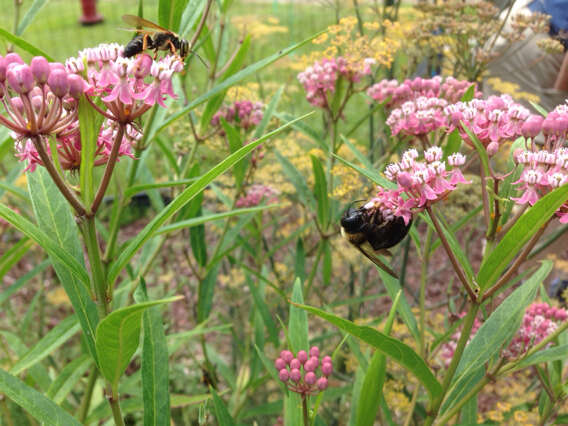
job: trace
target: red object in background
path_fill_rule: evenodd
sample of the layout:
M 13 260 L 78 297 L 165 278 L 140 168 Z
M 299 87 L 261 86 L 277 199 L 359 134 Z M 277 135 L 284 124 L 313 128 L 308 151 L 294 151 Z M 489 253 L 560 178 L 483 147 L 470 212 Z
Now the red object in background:
M 103 16 L 97 13 L 96 8 L 96 0 L 81 0 L 82 12 L 83 14 L 80 19 L 80 23 L 83 25 L 92 25 L 103 22 Z

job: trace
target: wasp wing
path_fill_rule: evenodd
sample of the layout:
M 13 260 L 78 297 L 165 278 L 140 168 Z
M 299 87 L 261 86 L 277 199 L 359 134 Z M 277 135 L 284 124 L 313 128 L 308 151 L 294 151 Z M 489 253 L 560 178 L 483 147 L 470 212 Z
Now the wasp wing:
M 122 20 L 129 25 L 133 27 L 140 28 L 147 28 L 152 29 L 158 31 L 169 33 L 173 32 L 156 24 L 150 21 L 135 15 L 126 14 L 122 16 Z

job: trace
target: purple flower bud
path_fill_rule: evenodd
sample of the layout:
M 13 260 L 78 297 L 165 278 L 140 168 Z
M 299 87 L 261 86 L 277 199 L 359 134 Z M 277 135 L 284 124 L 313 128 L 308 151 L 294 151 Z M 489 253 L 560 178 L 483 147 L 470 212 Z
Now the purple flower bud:
M 317 346 L 313 346 L 310 350 L 309 354 L 311 358 L 312 357 L 319 357 L 319 348 Z
M 43 98 L 41 96 L 37 95 L 36 95 L 31 98 L 31 104 L 33 109 L 37 114 L 40 110 L 43 102 Z
M 297 355 L 297 359 L 302 363 L 302 366 L 308 359 L 308 355 L 306 351 L 302 350 L 300 350 Z
M 301 379 L 301 373 L 299 369 L 292 369 L 289 374 L 290 378 L 293 382 L 298 383 Z
M 28 93 L 34 86 L 34 78 L 30 68 L 28 65 L 18 65 L 13 66 L 8 69 L 6 78 L 8 83 L 13 90 L 18 93 Z
M 56 62 L 51 62 L 50 64 L 49 62 L 50 70 L 52 71 L 57 70 L 61 70 L 66 71 L 66 69 L 64 65 L 60 63 Z
M 24 62 L 20 56 L 16 53 L 8 53 L 5 57 L 6 66 L 7 66 L 13 63 L 22 65 Z
M 281 358 L 277 358 L 275 362 L 275 366 L 277 370 L 281 370 L 285 368 L 286 368 L 286 362 Z
M 84 92 L 86 87 L 86 83 L 79 75 L 73 74 L 69 74 L 67 77 L 69 84 L 69 95 L 75 99 L 79 99 Z
M 30 63 L 30 67 L 37 83 L 42 84 L 46 83 L 50 72 L 50 68 L 49 63 L 46 58 L 39 56 L 33 57 Z
M 317 368 L 317 364 L 312 360 L 314 359 L 311 359 L 307 361 L 306 362 L 304 365 L 304 370 L 307 372 L 313 372 Z
M 290 362 L 294 357 L 291 351 L 287 350 L 283 350 L 280 355 L 280 359 L 281 358 L 289 365 Z
M 22 101 L 20 97 L 14 97 L 10 99 L 11 105 L 11 107 L 17 111 L 21 114 L 25 113 L 24 112 L 24 106 Z
M 325 363 L 330 363 L 331 365 L 332 361 L 332 360 L 330 356 L 324 356 L 322 360 L 322 364 Z
M 317 385 L 318 389 L 322 390 L 322 391 L 326 389 L 328 386 L 328 381 L 325 377 L 321 377 L 318 381 L 317 379 Z
M 326 363 L 322 363 L 322 367 L 321 368 L 322 372 L 326 377 L 330 375 L 331 375 L 332 371 L 333 371 L 333 367 L 331 363 L 332 362 L 324 362 Z
M 493 156 L 497 153 L 499 149 L 499 145 L 498 142 L 493 142 L 489 143 L 486 149 L 487 151 L 488 156 Z
M 544 119 L 541 115 L 531 115 L 525 122 L 522 126 L 521 130 L 521 134 L 526 138 L 534 138 L 540 133 Z
M 283 382 L 284 382 L 288 381 L 289 377 L 290 377 L 287 369 L 284 368 L 279 371 L 279 379 Z
M 316 356 L 311 356 L 309 361 L 312 361 L 314 364 L 316 369 L 318 367 L 319 363 L 319 358 Z
M 295 358 L 291 360 L 290 364 L 290 368 L 293 369 L 299 369 L 301 368 L 301 364 L 299 360 L 296 358 Z
M 69 91 L 69 83 L 67 73 L 63 70 L 53 68 L 48 78 L 48 84 L 50 88 L 54 95 L 60 98 L 64 97 Z
M 317 379 L 317 378 L 314 372 L 309 372 L 305 374 L 304 380 L 308 385 L 312 385 L 316 383 Z

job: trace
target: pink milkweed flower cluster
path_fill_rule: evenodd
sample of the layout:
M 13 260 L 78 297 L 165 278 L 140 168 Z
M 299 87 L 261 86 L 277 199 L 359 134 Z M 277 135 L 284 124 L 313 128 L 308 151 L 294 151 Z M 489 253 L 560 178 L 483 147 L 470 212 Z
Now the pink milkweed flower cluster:
M 422 211 L 427 207 L 443 199 L 461 183 L 471 183 L 464 178 L 460 169 L 465 163 L 466 157 L 460 153 L 454 153 L 447 158 L 447 164 L 453 168 L 447 170 L 446 161 L 443 161 L 443 153 L 440 147 L 434 146 L 424 152 L 424 161 L 418 161 L 419 154 L 416 149 L 410 149 L 403 154 L 400 162 L 391 164 L 386 167 L 385 177 L 399 186 L 395 189 L 387 189 L 379 187 L 378 194 L 364 206 L 368 209 L 378 209 L 386 221 L 392 220 L 396 217 L 402 217 L 407 226 L 412 219 L 413 214 Z
M 324 390 L 328 387 L 328 377 L 332 374 L 333 370 L 331 357 L 325 356 L 320 360 L 320 354 L 318 346 L 314 346 L 310 349 L 309 353 L 303 350 L 298 351 L 296 357 L 290 350 L 284 350 L 280 353 L 280 357 L 276 359 L 275 366 L 278 371 L 279 379 L 287 385 L 288 389 L 303 396 L 311 395 Z M 318 367 L 320 371 L 318 376 Z
M 49 63 L 44 57 L 33 57 L 28 66 L 16 53 L 10 53 L 4 57 L 0 57 L 0 98 L 5 111 L 4 115 L 0 113 L 0 123 L 12 131 L 12 136 L 16 143 L 16 150 L 20 157 L 32 160 L 27 168 L 34 170 L 36 164 L 42 162 L 36 150 L 36 145 L 44 144 L 44 153 L 50 151 L 46 149 L 48 138 L 52 135 L 56 137 L 59 144 L 63 144 L 65 139 L 72 138 L 74 134 L 78 133 L 78 101 L 85 89 L 84 82 L 81 77 L 68 73 L 61 63 Z
M 568 148 L 563 146 L 568 137 L 568 105 L 559 105 L 544 118 L 540 116 L 532 115 L 524 123 L 521 130 L 527 141 L 532 139 L 531 143 L 526 145 L 524 149 L 515 150 L 513 157 L 516 164 L 523 167 L 520 177 L 514 184 L 518 185 L 522 196 L 511 199 L 521 205 L 528 204 L 532 206 L 543 196 L 555 189 L 568 183 Z M 561 223 L 568 223 L 568 201 L 560 207 L 556 213 Z M 544 139 L 544 145 L 541 149 L 533 140 L 542 132 Z
M 385 123 L 391 128 L 392 135 L 396 135 L 400 133 L 412 136 L 423 136 L 441 128 L 445 130 L 448 124 L 446 115 L 444 113 L 444 108 L 448 105 L 447 101 L 441 98 L 433 97 L 421 97 L 404 102 L 400 107 L 393 110 Z
M 302 72 L 298 74 L 297 78 L 304 88 L 308 102 L 316 107 L 325 108 L 329 108 L 329 96 L 335 92 L 337 79 L 343 78 L 351 83 L 357 83 L 361 80 L 363 76 L 371 74 L 371 68 L 375 61 L 374 59 L 368 58 L 363 61 L 363 66 L 355 66 L 342 57 L 325 58 L 320 61 L 317 61 Z
M 232 104 L 221 108 L 212 118 L 211 123 L 214 126 L 220 126 L 220 119 L 223 118 L 228 123 L 246 131 L 259 124 L 263 117 L 263 109 L 264 105 L 260 102 L 253 102 L 249 100 L 245 100 L 241 101 L 236 101 Z
M 503 350 L 502 355 L 509 359 L 517 358 L 527 352 L 531 347 L 536 345 L 557 329 L 559 323 L 568 320 L 568 312 L 564 309 L 555 307 L 543 302 L 535 302 L 527 308 L 524 315 L 519 329 L 514 336 L 508 347 Z M 452 336 L 449 342 L 443 344 L 440 352 L 440 356 L 444 364 L 448 366 L 453 358 L 461 332 L 457 331 Z M 482 324 L 480 320 L 476 318 L 468 342 L 472 340 L 475 335 Z M 460 318 L 465 316 L 465 312 L 459 315 Z
M 490 96 L 487 100 L 477 99 L 467 102 L 459 102 L 449 105 L 444 109 L 449 121 L 449 132 L 457 128 L 465 143 L 473 145 L 462 123 L 475 135 L 487 150 L 488 155 L 493 156 L 505 141 L 514 140 L 522 135 L 522 126 L 530 115 L 530 111 L 521 105 L 514 102 L 508 94 L 499 96 Z
M 88 84 L 86 94 L 90 96 L 99 97 L 106 107 L 106 111 L 100 111 L 108 118 L 122 123 L 131 122 L 145 112 L 155 104 L 166 107 L 164 102 L 167 97 L 176 98 L 172 85 L 172 78 L 174 74 L 183 71 L 183 63 L 175 55 L 169 55 L 157 60 L 145 53 L 129 58 L 122 57 L 123 47 L 117 44 L 102 44 L 96 47 L 82 50 L 77 57 L 68 59 L 65 65 L 68 71 L 74 73 L 85 76 Z
M 388 109 L 392 109 L 400 107 L 404 103 L 421 97 L 434 98 L 440 98 L 445 100 L 449 103 L 454 103 L 460 101 L 468 89 L 473 85 L 477 88 L 476 84 L 468 81 L 458 80 L 453 77 L 448 77 L 444 79 L 440 76 L 436 76 L 428 79 L 417 77 L 413 80 L 408 79 L 401 83 L 396 80 L 383 80 L 371 86 L 367 91 L 367 95 L 377 102 L 383 102 L 388 101 L 386 105 Z M 481 97 L 481 92 L 475 90 L 474 97 L 477 98 Z
M 236 203 L 236 207 L 250 207 L 257 206 L 264 200 L 268 204 L 276 203 L 278 200 L 277 195 L 278 197 L 279 192 L 272 187 L 260 184 L 254 184 L 247 190 L 245 196 L 238 199 Z

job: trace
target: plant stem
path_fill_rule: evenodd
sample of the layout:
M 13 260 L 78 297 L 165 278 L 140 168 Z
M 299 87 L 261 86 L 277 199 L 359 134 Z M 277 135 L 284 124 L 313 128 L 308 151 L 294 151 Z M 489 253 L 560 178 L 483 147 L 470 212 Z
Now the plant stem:
M 432 227 L 428 227 L 424 245 L 421 269 L 420 292 L 419 296 L 420 322 L 420 353 L 422 357 L 424 357 L 425 351 L 425 290 L 428 272 L 430 249 L 433 233 Z
M 431 206 L 427 206 L 426 209 L 432 221 L 442 243 L 458 277 L 467 291 L 471 301 L 474 302 L 477 300 L 477 295 L 473 291 L 458 261 L 455 256 L 435 215 L 433 211 Z
M 100 250 L 96 234 L 95 221 L 94 217 L 89 217 L 84 219 L 84 221 L 81 225 L 83 236 L 90 265 L 91 271 L 92 291 L 96 298 L 97 307 L 100 319 L 104 318 L 108 313 L 107 287 L 104 269 L 100 254 Z
M 84 423 L 85 420 L 89 411 L 90 405 L 95 384 L 98 377 L 98 370 L 95 366 L 91 372 L 81 403 L 79 410 L 79 414 L 78 417 L 80 422 Z
M 113 144 L 109 158 L 105 169 L 104 174 L 94 200 L 91 206 L 91 214 L 95 215 L 102 200 L 112 176 L 113 171 L 117 160 L 125 129 L 125 124 L 119 122 L 119 127 L 116 135 Z
M 310 426 L 309 417 L 308 405 L 307 400 L 307 396 L 303 395 L 302 396 L 302 400 L 303 418 L 303 422 L 304 426 Z
M 112 411 L 114 420 L 115 422 L 115 426 L 124 426 L 124 422 L 120 407 L 119 402 L 118 392 L 113 389 L 112 388 L 110 397 L 108 399 L 111 406 Z

